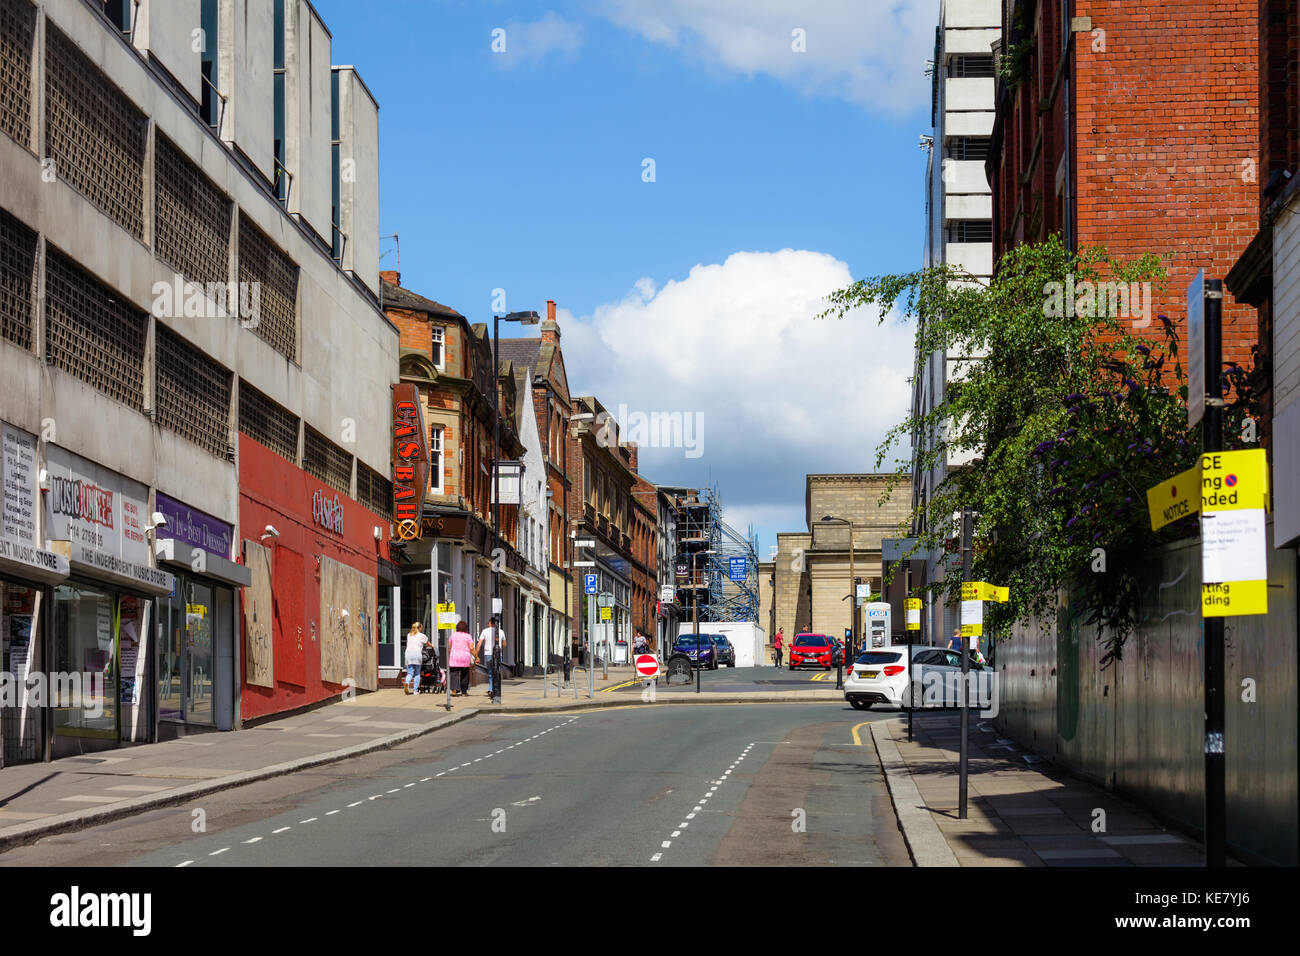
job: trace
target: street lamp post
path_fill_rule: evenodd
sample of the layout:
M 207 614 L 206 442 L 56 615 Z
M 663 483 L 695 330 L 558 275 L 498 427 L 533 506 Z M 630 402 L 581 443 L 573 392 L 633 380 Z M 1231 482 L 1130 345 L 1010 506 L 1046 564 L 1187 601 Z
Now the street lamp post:
M 824 523 L 842 523 L 848 525 L 849 539 L 849 595 L 851 620 L 850 637 L 840 658 L 837 668 L 837 680 L 836 689 L 842 691 L 845 659 L 851 648 L 856 647 L 857 643 L 858 618 L 855 585 L 853 526 L 849 520 L 828 515 L 820 519 Z
M 493 482 L 493 531 L 494 549 L 501 548 L 499 482 L 500 383 L 499 342 L 499 323 L 503 319 L 508 322 L 517 322 L 523 325 L 534 325 L 540 323 L 540 317 L 536 311 L 510 312 L 504 316 L 494 315 L 493 340 L 493 357 L 494 371 L 492 387 L 494 431 L 492 464 Z M 500 623 L 504 617 L 500 591 L 500 564 L 494 560 L 493 607 L 492 615 L 499 621 L 493 632 L 495 645 L 500 641 Z M 497 704 L 502 702 L 501 658 L 502 646 L 494 646 L 493 651 L 492 667 L 495 672 L 493 681 Z

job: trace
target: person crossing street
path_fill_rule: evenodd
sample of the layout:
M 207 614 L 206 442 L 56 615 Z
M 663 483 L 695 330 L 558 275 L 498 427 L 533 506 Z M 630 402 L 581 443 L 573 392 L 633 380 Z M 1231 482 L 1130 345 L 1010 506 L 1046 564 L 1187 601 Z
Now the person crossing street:
M 500 674 L 498 670 L 504 646 L 504 642 L 500 631 L 498 618 L 494 615 L 480 634 L 476 650 L 478 656 L 484 663 L 488 672 L 489 686 L 488 696 L 490 701 L 500 697 Z

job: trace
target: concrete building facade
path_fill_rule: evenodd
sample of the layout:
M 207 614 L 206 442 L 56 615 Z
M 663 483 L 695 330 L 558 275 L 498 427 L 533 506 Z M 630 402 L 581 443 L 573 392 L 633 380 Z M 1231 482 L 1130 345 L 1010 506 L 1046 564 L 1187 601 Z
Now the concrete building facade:
M 41 712 L 20 701 L 13 723 L 1 714 L 9 759 L 38 759 L 182 732 L 186 726 L 232 729 L 249 717 L 308 704 L 375 680 L 374 652 L 348 659 L 335 653 L 349 642 L 373 649 L 390 494 L 388 393 L 397 356 L 397 332 L 378 309 L 377 206 L 367 199 L 330 218 L 333 192 L 377 198 L 377 105 L 353 69 L 331 67 L 329 36 L 307 2 L 246 0 L 104 4 L 75 0 L 5 0 L 0 25 L 5 87 L 0 101 L 0 312 L 0 396 L 6 440 L 6 500 L 4 598 L 5 662 L 36 671 L 67 669 L 104 681 L 113 706 L 95 719 L 83 707 Z M 290 610 L 271 608 L 271 579 L 300 562 L 328 560 L 341 566 Z M 279 458 L 301 492 L 271 521 L 258 512 L 268 474 L 253 467 L 262 450 Z M 313 118 L 277 106 L 271 79 L 323 92 Z M 355 163 L 354 182 L 341 184 L 331 170 L 334 149 Z M 277 163 L 276 131 L 293 125 L 296 152 Z M 342 258 L 331 254 L 335 223 L 354 240 Z M 315 526 L 334 535 L 295 535 L 292 528 Z M 291 177 L 299 185 L 291 200 L 278 186 Z M 307 42 L 311 56 L 287 55 Z M 333 612 L 353 607 L 343 624 Z

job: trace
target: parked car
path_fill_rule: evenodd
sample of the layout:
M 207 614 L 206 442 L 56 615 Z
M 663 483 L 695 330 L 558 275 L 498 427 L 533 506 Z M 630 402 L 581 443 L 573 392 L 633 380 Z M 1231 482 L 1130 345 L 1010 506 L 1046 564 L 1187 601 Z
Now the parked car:
M 734 668 L 736 665 L 736 650 L 725 635 L 711 633 L 710 636 L 717 649 L 719 665 L 725 665 Z
M 673 647 L 673 653 L 685 653 L 690 659 L 693 666 L 716 670 L 719 666 L 719 652 L 712 638 L 718 636 L 700 632 L 698 646 L 694 634 L 683 634 L 678 637 Z
M 845 679 L 845 697 L 855 709 L 868 709 L 876 702 L 902 709 L 910 703 L 916 708 L 957 706 L 959 702 L 961 660 L 959 651 L 922 645 L 912 646 L 912 671 L 910 678 L 905 663 L 906 647 L 888 650 L 868 650 L 860 654 Z M 991 702 L 992 668 L 977 663 L 972 654 L 969 670 L 974 676 L 974 695 L 970 702 L 972 707 Z
M 826 634 L 810 633 L 802 633 L 796 635 L 789 648 L 789 669 L 793 670 L 808 665 L 829 669 L 832 665 L 833 648 L 831 639 Z

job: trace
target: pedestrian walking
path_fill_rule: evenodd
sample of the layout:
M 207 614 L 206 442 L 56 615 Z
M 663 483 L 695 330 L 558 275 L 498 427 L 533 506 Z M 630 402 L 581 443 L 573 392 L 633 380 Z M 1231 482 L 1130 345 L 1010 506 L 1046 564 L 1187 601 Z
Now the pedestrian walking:
M 784 642 L 783 628 L 779 628 L 774 640 L 774 652 L 775 662 L 774 666 L 779 669 L 782 665 L 782 658 Z
M 960 651 L 961 647 L 960 627 L 955 627 L 952 636 L 948 645 L 948 649 Z
M 502 639 L 497 617 L 493 616 L 480 634 L 476 650 L 476 654 L 486 665 L 489 681 L 488 698 L 493 701 L 498 695 L 499 690 L 498 683 L 500 676 L 494 667 L 500 663 L 500 656 L 504 649 L 504 643 Z
M 404 681 L 404 692 L 408 695 L 414 693 L 418 694 L 421 679 L 420 674 L 423 648 L 431 643 L 427 635 L 422 632 L 421 623 L 417 621 L 412 623 L 408 634 L 405 652 L 406 675 Z
M 468 696 L 470 668 L 475 664 L 474 642 L 467 622 L 460 620 L 448 643 L 448 665 L 452 674 L 452 696 Z

